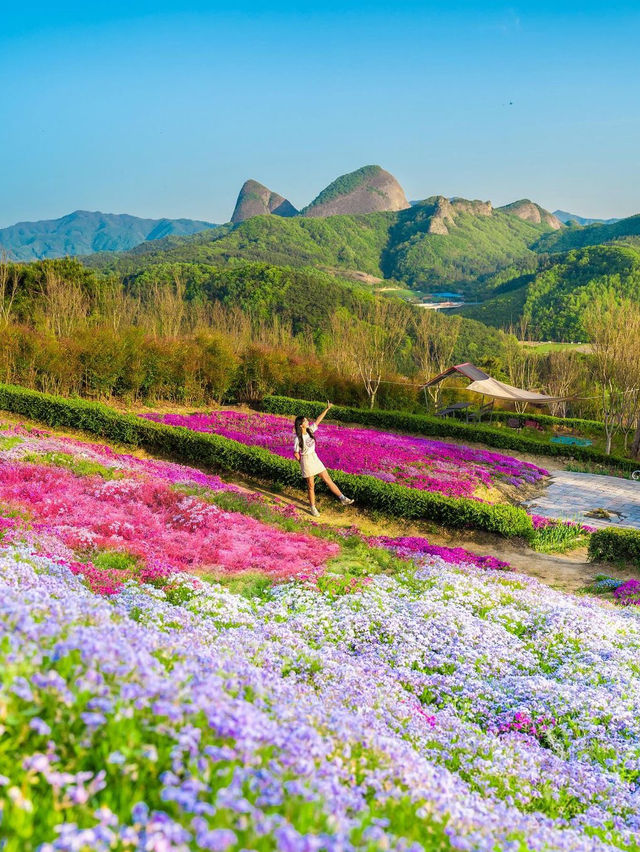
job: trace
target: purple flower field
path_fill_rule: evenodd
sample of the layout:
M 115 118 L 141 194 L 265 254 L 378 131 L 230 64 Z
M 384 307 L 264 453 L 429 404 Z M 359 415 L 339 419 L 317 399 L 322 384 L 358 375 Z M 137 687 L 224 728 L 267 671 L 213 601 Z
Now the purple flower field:
M 549 473 L 537 466 L 502 454 L 424 438 L 405 436 L 377 430 L 343 426 L 322 422 L 317 437 L 318 454 L 327 467 L 351 473 L 372 475 L 385 481 L 456 497 L 473 497 L 479 488 L 502 484 L 519 487 L 539 481 Z M 259 446 L 287 458 L 293 458 L 293 419 L 267 414 L 247 414 L 230 411 L 215 411 L 208 414 L 164 415 L 149 414 L 144 416 L 155 421 L 205 432 L 213 432 L 252 446 Z
M 494 556 L 438 546 L 416 536 L 362 538 L 355 528 L 304 533 L 288 510 L 267 523 L 251 516 L 253 497 L 195 469 L 117 452 L 108 447 L 17 425 L 0 429 L 0 846 L 6 852 L 189 852 L 195 850 L 318 852 L 392 852 L 569 850 L 573 852 L 640 851 L 640 608 L 567 595 L 513 572 Z M 190 571 L 211 558 L 232 578 L 249 568 L 273 579 L 246 597 Z M 637 580 L 616 587 L 620 604 L 637 602 Z M 218 508 L 210 497 L 247 502 L 245 512 Z
M 324 593 L 305 584 L 287 583 L 252 601 L 183 574 L 176 578 L 172 601 L 159 589 L 130 582 L 111 598 L 97 596 L 65 567 L 18 544 L 0 549 L 0 651 L 3 748 L 0 752 L 1 836 L 6 850 L 88 852 L 129 849 L 162 852 L 270 850 L 293 852 L 434 852 L 438 850 L 566 850 L 574 852 L 637 851 L 640 826 L 640 613 L 557 592 L 529 578 L 448 563 L 437 556 L 423 556 L 420 568 L 351 585 L 348 594 Z

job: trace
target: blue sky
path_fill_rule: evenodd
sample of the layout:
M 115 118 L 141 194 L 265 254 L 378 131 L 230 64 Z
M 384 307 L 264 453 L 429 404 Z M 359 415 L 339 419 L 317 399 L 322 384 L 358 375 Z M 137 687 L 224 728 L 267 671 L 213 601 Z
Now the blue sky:
M 588 216 L 624 216 L 640 212 L 640 97 L 637 35 L 640 16 L 638 4 L 552 3 L 376 2 L 192 2 L 61 2 L 18 4 L 13 0 L 0 28 L 0 83 L 2 87 L 0 226 L 88 209 L 153 217 L 192 217 L 218 222 L 229 220 L 241 182 L 254 177 L 302 207 L 336 176 L 369 163 L 378 163 L 398 177 L 411 200 L 440 194 L 492 200 L 496 206 L 523 197 Z

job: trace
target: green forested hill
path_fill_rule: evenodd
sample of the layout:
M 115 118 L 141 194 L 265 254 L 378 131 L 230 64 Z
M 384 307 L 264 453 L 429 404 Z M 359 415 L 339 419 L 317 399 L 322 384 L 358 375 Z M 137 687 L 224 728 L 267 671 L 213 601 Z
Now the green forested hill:
M 125 278 L 125 287 L 132 295 L 144 297 L 149 290 L 158 284 L 170 285 L 178 275 L 185 282 L 185 297 L 187 301 L 220 302 L 227 307 L 238 307 L 256 320 L 268 320 L 276 316 L 291 324 L 294 333 L 325 333 L 329 328 L 331 315 L 339 308 L 354 310 L 358 302 L 372 299 L 370 291 L 357 284 L 314 269 L 298 269 L 254 262 L 243 262 L 225 267 L 201 263 L 177 263 L 165 262 L 143 268 Z
M 298 217 L 288 219 L 272 216 L 256 216 L 233 227 L 227 226 L 186 239 L 173 238 L 143 245 L 128 253 L 117 255 L 97 255 L 86 259 L 89 265 L 122 271 L 160 262 L 190 262 L 227 265 L 243 260 L 279 265 L 365 271 L 371 275 L 404 281 L 413 287 L 473 284 L 476 280 L 516 261 L 527 261 L 535 256 L 531 247 L 549 228 L 545 225 L 526 222 L 514 215 L 491 210 L 490 205 L 482 205 L 460 199 L 451 203 L 437 196 L 403 211 L 351 216 L 334 216 L 319 219 Z
M 388 241 L 388 231 L 394 220 L 393 213 L 379 213 L 362 216 L 335 216 L 324 219 L 305 218 L 299 217 L 287 219 L 275 216 L 256 216 L 237 225 L 221 228 L 206 234 L 196 235 L 193 239 L 169 240 L 139 246 L 135 251 L 117 255 L 98 255 L 86 259 L 89 265 L 121 271 L 160 262 L 192 262 L 225 265 L 240 261 L 264 262 L 274 265 L 306 267 L 311 266 L 361 270 L 376 276 L 381 276 L 380 257 Z
M 598 245 L 627 237 L 640 237 L 640 214 L 615 221 L 610 224 L 593 224 L 582 227 L 578 226 L 569 227 L 555 232 L 543 235 L 535 247 L 538 252 L 558 252 L 595 245 Z
M 354 270 L 398 282 L 416 290 L 456 288 L 480 303 L 463 308 L 462 315 L 500 329 L 517 325 L 523 315 L 529 318 L 529 332 L 540 339 L 583 340 L 581 313 L 594 295 L 610 288 L 619 295 L 638 295 L 638 259 L 640 255 L 640 215 L 613 223 L 552 230 L 548 224 L 528 222 L 507 211 L 493 209 L 489 203 L 435 196 L 402 211 L 320 218 L 260 216 L 188 237 L 171 236 L 159 241 L 146 243 L 126 253 L 97 255 L 85 260 L 88 265 L 143 280 L 142 270 L 166 264 L 187 263 L 218 269 L 208 277 L 227 282 L 221 299 L 227 303 L 254 298 L 237 288 L 245 278 L 259 295 L 291 278 L 294 268 L 300 271 L 299 281 L 316 269 L 316 278 L 308 286 L 330 294 L 334 309 L 340 300 L 336 294 Z M 228 279 L 223 270 L 241 269 Z M 298 317 L 284 313 L 296 325 Z
M 524 311 L 530 318 L 531 326 L 536 329 L 536 335 L 539 339 L 586 340 L 581 320 L 584 311 L 595 296 L 610 291 L 619 296 L 626 296 L 640 301 L 640 251 L 629 247 L 610 245 L 604 245 L 570 251 L 550 267 L 536 276 L 528 288 Z
M 418 287 L 468 284 L 516 261 L 532 260 L 536 256 L 530 247 L 550 228 L 546 225 L 527 222 L 516 216 L 494 210 L 490 215 L 474 212 L 474 202 L 459 200 L 447 205 L 443 212 L 443 200 L 437 197 L 416 204 L 411 208 L 396 214 L 396 221 L 390 230 L 389 241 L 382 258 L 382 267 L 386 277 L 402 280 Z M 433 232 L 434 223 L 444 223 L 445 233 Z M 452 220 L 448 220 L 450 207 Z
M 596 296 L 610 291 L 619 296 L 625 296 L 640 300 L 640 247 L 612 244 L 591 246 L 547 257 L 535 274 L 517 274 L 494 289 L 482 304 L 465 308 L 462 315 L 499 327 L 506 327 L 512 322 L 516 324 L 521 316 L 528 316 L 530 333 L 539 340 L 582 341 L 586 336 L 581 320 L 584 310 Z
M 143 297 L 155 284 L 171 284 L 178 273 L 185 282 L 185 298 L 189 301 L 218 301 L 228 307 L 239 307 L 256 320 L 267 320 L 277 316 L 291 325 L 294 334 L 311 334 L 317 342 L 323 334 L 329 332 L 332 313 L 342 308 L 354 313 L 358 304 L 366 301 L 371 302 L 374 298 L 368 289 L 360 285 L 317 270 L 288 268 L 259 263 L 241 263 L 227 267 L 188 263 L 161 263 L 142 269 L 125 278 L 125 287 L 130 294 Z M 486 363 L 495 357 L 499 360 L 504 341 L 502 333 L 471 319 L 464 319 L 460 328 L 459 338 L 454 358 L 464 359 L 474 358 Z M 405 305 L 400 308 L 406 312 L 409 327 L 411 314 L 420 309 Z M 441 315 L 441 322 L 446 324 L 450 319 Z

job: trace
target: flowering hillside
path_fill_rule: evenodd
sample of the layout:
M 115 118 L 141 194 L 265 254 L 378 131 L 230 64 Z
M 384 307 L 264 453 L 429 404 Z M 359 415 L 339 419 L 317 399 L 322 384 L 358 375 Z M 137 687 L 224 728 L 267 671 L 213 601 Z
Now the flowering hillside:
M 187 850 L 413 850 L 639 850 L 640 823 L 640 620 L 634 608 L 618 610 L 556 592 L 525 578 L 450 564 L 433 555 L 394 577 L 379 576 L 350 594 L 325 594 L 308 585 L 289 582 L 255 603 L 183 574 L 176 580 L 180 604 L 170 603 L 161 590 L 131 583 L 109 598 L 96 596 L 65 567 L 20 545 L 0 549 L 0 658 L 4 748 L 0 752 L 1 833 L 11 850 L 102 852 L 112 849 Z
M 236 487 L 193 468 L 116 453 L 108 447 L 16 427 L 0 431 L 0 496 L 4 526 L 14 529 L 14 538 L 26 537 L 46 552 L 64 559 L 73 569 L 90 580 L 97 591 L 115 592 L 126 578 L 134 576 L 146 582 L 158 582 L 177 571 L 214 570 L 225 573 L 258 571 L 279 579 L 319 570 L 339 550 L 336 544 L 300 533 L 284 531 L 237 512 L 230 512 L 174 486 L 191 486 L 215 493 L 221 491 L 239 492 Z
M 336 529 L 303 523 L 282 503 L 271 504 L 200 470 L 114 451 L 109 447 L 19 425 L 0 427 L 0 795 L 0 848 L 9 852 L 105 852 L 109 850 L 347 852 L 466 850 L 567 850 L 640 852 L 640 613 L 634 579 L 611 587 L 620 606 L 566 595 L 511 572 L 499 558 L 431 544 L 419 536 L 364 538 L 356 528 Z M 231 581 L 249 573 L 265 580 L 246 598 L 211 580 Z
M 415 488 L 460 497 L 472 497 L 479 488 L 502 484 L 519 487 L 539 481 L 549 473 L 540 467 L 502 454 L 455 444 L 375 430 L 349 427 L 323 423 L 317 435 L 318 453 L 327 467 L 358 474 L 368 474 L 388 482 L 395 482 Z M 287 458 L 293 458 L 293 419 L 269 414 L 247 414 L 230 411 L 215 411 L 209 414 L 176 415 L 143 415 L 155 421 L 205 432 L 213 432 L 249 445 L 262 447 Z

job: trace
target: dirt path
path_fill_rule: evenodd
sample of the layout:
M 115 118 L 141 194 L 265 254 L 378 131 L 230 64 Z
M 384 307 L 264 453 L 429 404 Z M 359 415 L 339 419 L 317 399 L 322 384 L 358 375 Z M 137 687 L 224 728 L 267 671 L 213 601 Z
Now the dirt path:
M 342 507 L 332 498 L 322 493 L 317 499 L 318 507 L 321 512 L 320 523 L 341 527 L 353 525 L 365 536 L 383 535 L 392 536 L 426 536 L 431 544 L 452 547 L 462 547 L 479 555 L 492 555 L 511 564 L 515 571 L 535 577 L 553 588 L 575 593 L 581 591 L 602 573 L 621 579 L 629 579 L 630 569 L 587 562 L 587 549 L 583 547 L 561 554 L 547 554 L 535 552 L 524 544 L 487 533 L 468 531 L 453 531 L 437 527 L 433 523 L 376 517 L 375 513 L 366 512 L 355 507 Z M 245 480 L 233 479 L 236 484 L 269 497 L 277 497 L 296 507 L 300 512 L 300 520 L 314 522 L 308 514 L 308 506 L 304 492 L 292 489 L 272 490 L 268 486 L 260 487 Z

